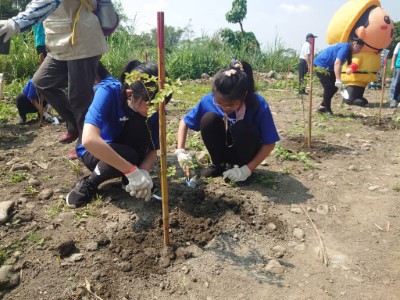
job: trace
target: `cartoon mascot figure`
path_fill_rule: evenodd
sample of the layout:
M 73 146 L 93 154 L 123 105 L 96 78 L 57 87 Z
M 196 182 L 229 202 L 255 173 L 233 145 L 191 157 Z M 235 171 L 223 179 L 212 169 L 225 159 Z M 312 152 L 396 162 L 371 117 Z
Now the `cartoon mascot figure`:
M 382 8 L 379 0 L 350 0 L 334 14 L 327 31 L 327 40 L 328 44 L 334 44 L 340 42 L 346 42 L 351 38 L 360 38 L 364 43 L 364 45 L 359 53 L 353 55 L 351 65 L 343 64 L 341 80 L 347 85 L 348 98 L 342 100 L 349 105 L 367 106 L 368 102 L 364 97 L 364 91 L 370 82 L 374 82 L 378 80 L 377 75 L 381 67 L 381 57 L 380 52 L 390 44 L 394 35 L 394 24 L 386 11 Z

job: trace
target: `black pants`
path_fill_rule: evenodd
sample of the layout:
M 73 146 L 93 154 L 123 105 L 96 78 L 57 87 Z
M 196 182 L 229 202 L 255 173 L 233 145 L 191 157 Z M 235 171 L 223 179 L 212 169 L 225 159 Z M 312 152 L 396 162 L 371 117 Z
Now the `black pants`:
M 26 114 L 30 113 L 34 113 L 38 112 L 38 111 L 34 105 L 32 103 L 27 97 L 27 96 L 23 94 L 20 94 L 16 96 L 16 105 L 20 116 L 24 119 L 26 118 Z M 47 105 L 45 101 L 42 106 L 46 106 Z
M 299 92 L 305 92 L 304 79 L 304 78 L 308 71 L 308 67 L 307 62 L 305 59 L 300 59 L 298 67 L 299 77 Z
M 335 85 L 336 77 L 333 71 L 326 74 L 319 72 L 315 73 L 319 79 L 324 90 L 323 93 L 323 101 L 321 102 L 321 106 L 325 107 L 327 111 L 332 111 L 331 108 L 331 101 L 338 89 Z
M 106 181 L 115 178 L 121 177 L 125 178 L 124 174 L 118 170 L 111 166 L 101 161 L 90 153 L 86 152 L 82 158 L 82 160 L 85 165 L 92 173 L 90 176 L 90 181 L 97 186 Z M 122 157 L 128 161 L 132 164 L 138 165 L 142 162 L 139 161 L 137 152 L 132 148 L 126 145 L 110 143 L 110 147 Z
M 240 166 L 247 164 L 250 162 L 261 147 L 258 131 L 253 124 L 240 120 L 228 128 L 228 131 L 226 131 L 223 119 L 215 113 L 209 112 L 202 116 L 200 130 L 203 141 L 211 157 L 212 162 L 216 165 L 224 163 L 236 164 Z

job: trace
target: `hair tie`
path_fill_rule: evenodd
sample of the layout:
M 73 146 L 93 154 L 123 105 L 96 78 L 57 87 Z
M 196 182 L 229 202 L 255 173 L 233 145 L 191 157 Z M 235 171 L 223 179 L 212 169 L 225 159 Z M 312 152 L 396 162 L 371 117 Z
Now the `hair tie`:
M 235 69 L 232 69 L 225 71 L 224 74 L 229 77 L 232 75 L 236 74 L 237 72 Z
M 242 63 L 235 58 L 233 58 L 232 61 L 232 66 L 235 68 L 241 70 L 239 71 L 244 71 L 244 69 Z

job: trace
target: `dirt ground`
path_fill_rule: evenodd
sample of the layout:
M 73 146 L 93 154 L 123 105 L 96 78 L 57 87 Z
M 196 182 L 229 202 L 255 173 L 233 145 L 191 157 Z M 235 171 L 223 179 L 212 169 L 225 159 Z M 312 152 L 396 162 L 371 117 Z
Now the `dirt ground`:
M 60 145 L 57 140 L 64 126 L 34 124 L 22 126 L 11 123 L 0 125 L 1 202 L 11 200 L 16 205 L 10 210 L 8 222 L 0 226 L 0 261 L 10 281 L 5 283 L 0 280 L 0 298 L 9 299 L 313 299 L 400 299 L 400 169 L 400 115 L 385 102 L 378 123 L 380 91 L 366 91 L 371 107 L 365 108 L 342 105 L 338 95 L 333 102 L 334 118 L 327 118 L 313 113 L 311 147 L 305 141 L 303 103 L 307 105 L 309 99 L 285 92 L 263 92 L 271 106 L 281 138 L 281 156 L 271 155 L 267 165 L 258 167 L 248 182 L 235 186 L 219 179 L 198 182 L 197 188 L 192 189 L 181 183 L 181 172 L 168 179 L 170 248 L 163 247 L 163 227 L 161 202 L 153 199 L 149 202 L 136 200 L 123 191 L 118 180 L 102 185 L 102 195 L 86 208 L 71 210 L 64 206 L 65 196 L 83 174 L 89 174 L 80 162 L 69 163 L 64 157 L 74 145 Z M 179 118 L 172 102 L 168 118 Z M 314 96 L 314 109 L 320 100 L 318 90 Z M 155 184 L 159 186 L 157 169 L 152 174 Z M 170 164 L 177 164 L 172 154 L 167 157 Z

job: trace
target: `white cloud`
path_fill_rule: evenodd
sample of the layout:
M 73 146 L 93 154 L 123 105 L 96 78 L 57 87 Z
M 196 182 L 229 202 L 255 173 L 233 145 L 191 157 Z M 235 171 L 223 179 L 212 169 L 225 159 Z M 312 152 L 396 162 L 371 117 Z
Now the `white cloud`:
M 285 11 L 290 14 L 308 12 L 306 11 L 311 11 L 311 7 L 307 5 L 303 4 L 297 4 L 299 5 L 294 4 L 290 4 L 284 3 L 279 6 L 279 8 L 284 10 Z

